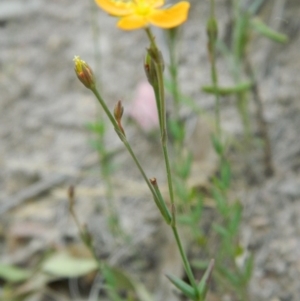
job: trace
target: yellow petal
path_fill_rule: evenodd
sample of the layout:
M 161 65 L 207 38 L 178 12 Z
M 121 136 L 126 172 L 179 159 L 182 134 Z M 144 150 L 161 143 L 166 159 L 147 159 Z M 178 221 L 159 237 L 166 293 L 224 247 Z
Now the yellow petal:
M 188 14 L 189 9 L 190 7 L 190 3 L 185 1 L 182 1 L 171 7 L 166 9 L 154 10 L 150 16 L 149 15 L 149 20 L 152 25 L 163 28 L 172 28 L 177 26 L 181 24 L 186 21 Z
M 124 16 L 129 14 L 132 13 L 133 8 L 134 6 L 133 2 L 125 2 L 117 0 L 95 0 L 96 4 L 102 9 L 106 12 L 112 15 L 117 16 Z
M 148 21 L 145 17 L 137 15 L 130 15 L 120 19 L 120 20 L 117 24 L 117 25 L 120 29 L 127 30 L 133 30 L 145 27 L 147 26 L 149 22 Z
M 152 6 L 154 8 L 158 8 L 164 5 L 165 1 L 166 0 L 153 0 L 151 1 L 150 2 L 150 6 Z

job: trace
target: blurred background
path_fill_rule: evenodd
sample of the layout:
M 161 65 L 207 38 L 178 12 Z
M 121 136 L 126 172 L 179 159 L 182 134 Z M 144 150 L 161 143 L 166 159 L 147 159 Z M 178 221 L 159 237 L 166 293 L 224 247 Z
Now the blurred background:
M 90 65 L 97 76 L 99 90 L 111 109 L 119 99 L 123 101 L 128 137 L 145 167 L 149 177 L 156 176 L 161 182 L 165 182 L 158 141 L 153 136 L 157 126 L 151 110 L 147 111 L 145 119 L 150 118 L 149 127 L 136 118 L 134 112 L 141 100 L 149 97 L 149 107 L 153 108 L 143 69 L 143 61 L 148 42 L 143 30 L 125 32 L 116 28 L 116 20 L 100 10 L 93 1 L 51 0 L 0 0 L 0 254 L 2 263 L 32 268 L 41 265 L 49 249 L 56 252 L 64 250 L 83 258 L 88 257 L 78 238 L 77 230 L 68 212 L 67 188 L 72 184 L 76 186 L 76 205 L 81 223 L 87 223 L 94 235 L 99 257 L 113 265 L 120 266 L 144 283 L 156 300 L 177 300 L 170 288 L 165 285 L 165 271 L 181 275 L 182 269 L 172 238 L 163 225 L 149 194 L 137 171 L 102 113 L 94 97 L 77 79 L 73 69 L 73 56 L 78 55 Z M 244 220 L 241 230 L 242 239 L 254 253 L 255 263 L 250 289 L 252 300 L 285 301 L 298 300 L 300 295 L 300 174 L 300 143 L 298 138 L 300 125 L 299 79 L 300 69 L 300 0 L 260 0 L 253 16 L 289 38 L 285 43 L 279 43 L 255 33 L 251 34 L 247 52 L 255 74 L 264 108 L 264 113 L 269 129 L 275 174 L 268 179 L 258 176 L 261 164 L 259 145 L 250 150 L 249 164 L 254 168 L 254 180 L 237 181 L 234 189 L 244 206 Z M 190 0 L 191 8 L 188 21 L 180 28 L 177 47 L 180 88 L 207 117 L 213 113 L 214 98 L 201 90 L 202 86 L 210 84 L 210 64 L 207 53 L 206 23 L 210 8 L 209 1 Z M 17 297 L 11 287 L 3 266 L 0 266 L 0 297 L 2 301 L 19 300 L 33 301 L 56 300 L 98 300 L 90 291 L 101 283 L 92 275 L 82 277 L 78 271 L 73 272 L 76 277 L 65 276 L 46 278 L 38 274 L 38 279 L 17 287 Z M 182 118 L 190 120 L 190 140 L 186 145 L 199 153 L 199 164 L 193 181 L 204 186 L 215 171 L 216 162 L 210 143 L 211 126 L 203 118 L 197 119 L 190 105 L 181 111 Z M 222 99 L 221 106 L 222 129 L 231 137 L 240 138 L 243 134 L 242 121 L 235 107 L 235 98 L 228 96 Z M 217 0 L 216 13 L 219 25 L 219 37 L 227 46 L 232 38 L 233 1 Z M 217 60 L 220 85 L 231 86 L 234 82 L 225 52 L 219 49 Z M 168 65 L 167 41 L 161 30 L 153 29 Z M 233 153 L 237 166 L 237 177 L 247 177 L 249 170 L 241 165 L 243 159 Z M 102 151 L 111 159 L 109 165 L 100 164 L 98 158 Z M 212 293 L 209 300 L 235 300 L 228 297 Z M 250 98 L 248 111 L 255 117 L 255 106 Z M 254 1 L 243 1 L 241 7 L 246 10 Z M 191 251 L 193 258 L 198 256 L 198 251 Z M 252 125 L 256 136 L 257 123 Z M 197 139 L 192 138 L 197 127 Z M 189 234 L 185 244 L 189 246 Z M 110 171 L 103 174 L 104 167 Z M 170 115 L 173 109 L 168 105 Z M 99 299 L 106 300 L 104 295 Z

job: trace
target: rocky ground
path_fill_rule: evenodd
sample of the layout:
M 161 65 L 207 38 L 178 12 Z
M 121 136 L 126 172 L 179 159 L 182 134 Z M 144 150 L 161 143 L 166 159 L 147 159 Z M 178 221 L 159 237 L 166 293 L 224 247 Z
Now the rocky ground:
M 100 115 L 94 97 L 78 82 L 73 70 L 73 56 L 79 55 L 95 68 L 103 96 L 112 108 L 117 100 L 122 98 L 127 116 L 139 86 L 145 79 L 142 63 L 147 41 L 143 31 L 123 32 L 115 28 L 115 20 L 97 9 L 92 1 L 1 0 L 0 5 L 0 213 L 1 256 L 3 262 L 34 264 L 40 253 L 50 248 L 63 249 L 69 239 L 76 240 L 77 232 L 69 216 L 66 194 L 67 187 L 71 184 L 77 185 L 77 207 L 82 221 L 87 221 L 96 237 L 100 255 L 117 265 L 131 266 L 131 272 L 140 275 L 159 300 L 175 300 L 169 291 L 164 291 L 161 278 L 154 276 L 169 271 L 180 274 L 181 270 L 172 240 L 162 225 L 148 193 L 134 167 L 124 152 L 119 152 L 120 144 L 113 130 L 109 128 L 106 134 L 107 148 L 117 150 L 115 156 L 116 174 L 113 178 L 115 203 L 124 232 L 134 238 L 129 245 L 125 247 L 123 237 L 116 241 L 110 232 L 104 217 L 108 209 L 103 179 L 99 177 L 97 156 L 88 142 L 92 135 L 84 126 Z M 265 116 L 269 126 L 275 170 L 274 176 L 266 179 L 261 173 L 261 148 L 250 150 L 250 163 L 254 168 L 255 183 L 247 184 L 247 169 L 237 168 L 246 180 L 237 181 L 236 192 L 244 204 L 244 220 L 241 235 L 255 255 L 255 266 L 250 288 L 251 300 L 282 301 L 298 301 L 300 293 L 300 175 L 300 145 L 297 132 L 300 125 L 299 83 L 300 63 L 299 57 L 300 41 L 300 6 L 297 0 L 275 0 L 266 4 L 259 15 L 263 20 L 289 37 L 289 43 L 281 45 L 256 37 L 249 50 L 258 79 L 260 92 L 265 106 Z M 180 49 L 180 79 L 183 93 L 192 97 L 197 105 L 208 112 L 213 110 L 213 99 L 200 91 L 201 86 L 210 83 L 210 66 L 207 59 L 205 25 L 209 11 L 208 2 L 193 0 L 189 21 L 182 27 Z M 164 181 L 159 147 L 156 140 L 128 122 L 128 136 L 150 176 L 157 176 L 160 181 Z M 191 147 L 201 152 L 198 179 L 203 184 L 214 170 L 215 161 L 209 141 L 209 126 L 201 126 Z M 232 137 L 239 137 L 243 131 L 233 100 L 225 98 L 221 109 L 223 129 Z M 217 6 L 221 37 L 225 35 L 230 20 L 226 4 L 219 0 Z M 221 84 L 231 84 L 226 65 L 221 59 L 218 63 Z M 61 295 L 46 299 L 44 290 L 28 300 L 66 300 Z M 166 47 L 161 32 L 155 31 L 162 49 Z M 224 297 L 213 296 L 219 300 L 229 300 Z M 238 155 L 236 164 L 242 164 Z

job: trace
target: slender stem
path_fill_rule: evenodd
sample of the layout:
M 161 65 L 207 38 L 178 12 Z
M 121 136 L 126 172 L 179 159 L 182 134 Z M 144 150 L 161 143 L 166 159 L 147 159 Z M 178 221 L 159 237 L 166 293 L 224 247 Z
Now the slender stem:
M 166 202 L 165 202 L 163 197 L 158 186 L 156 178 L 151 178 L 150 181 L 156 193 L 158 200 L 161 205 L 161 208 L 158 209 L 160 209 L 163 216 L 167 224 L 169 225 L 172 223 L 173 223 L 172 217 L 168 207 L 167 208 Z
M 220 111 L 220 95 L 218 87 L 218 76 L 216 64 L 216 50 L 215 52 L 216 44 L 216 37 L 214 37 L 210 36 L 210 41 L 209 39 L 210 47 L 211 71 L 211 78 L 213 85 L 215 92 L 216 90 L 215 97 L 215 114 L 216 130 L 219 141 L 221 137 L 221 132 Z M 215 20 L 215 2 L 214 0 L 210 0 L 210 16 L 211 20 Z
M 171 204 L 174 204 L 174 196 L 171 171 L 167 146 L 167 127 L 166 120 L 165 101 L 164 88 L 163 73 L 162 64 L 156 64 L 157 71 L 158 89 L 158 93 L 154 94 L 159 97 L 158 101 L 159 105 L 158 108 L 158 112 L 161 116 L 161 138 L 164 158 L 166 169 L 168 184 L 170 198 Z M 146 32 L 150 42 L 150 46 L 157 56 L 159 56 L 159 50 L 156 44 L 155 39 L 150 29 L 151 28 L 146 28 Z
M 89 250 L 91 253 L 97 264 L 98 269 L 100 273 L 102 272 L 103 268 L 102 262 L 100 260 L 97 256 L 97 255 L 93 246 L 91 242 L 86 239 L 89 235 L 89 234 L 84 226 L 81 225 L 78 218 L 73 206 L 71 206 L 69 210 L 70 210 L 70 213 L 76 225 L 80 235 L 82 241 Z
M 176 225 L 174 225 L 173 227 L 172 225 L 172 230 L 181 256 L 184 266 L 186 273 L 191 284 L 195 289 L 197 289 L 197 285 L 187 257 L 181 242 Z M 198 293 L 198 290 L 195 291 Z
M 165 141 L 162 146 L 163 150 L 163 154 L 164 154 L 166 170 L 168 183 L 170 198 L 171 204 L 174 205 L 174 194 L 172 181 L 172 177 L 170 165 L 168 153 L 168 151 L 167 146 Z
M 151 184 L 143 169 L 138 160 L 131 147 L 126 138 L 123 138 L 123 139 L 120 137 L 125 146 L 130 154 L 145 181 L 149 188 L 153 196 L 154 202 L 155 200 L 156 205 L 160 211 L 166 222 L 169 224 L 172 222 L 172 218 L 166 206 L 160 202 L 160 198 L 157 195 L 154 188 Z
M 157 63 L 156 61 L 155 68 L 156 66 L 157 83 L 158 87 L 154 86 L 155 93 L 157 106 L 160 122 L 161 137 L 162 141 L 166 140 L 167 139 L 166 134 L 167 136 L 166 127 L 166 117 L 165 98 L 164 94 L 163 75 L 163 67 L 161 64 L 164 62 Z M 157 59 L 162 57 L 155 41 L 155 38 L 150 29 L 151 28 L 146 28 L 145 30 L 147 34 L 148 38 L 150 42 L 150 47 L 151 49 L 154 53 Z
M 155 96 L 157 108 L 159 120 L 159 127 L 161 132 L 163 127 L 162 124 L 162 117 L 160 111 L 160 105 L 158 101 L 159 99 L 159 89 L 157 85 L 157 87 L 153 86 L 153 88 Z M 162 132 L 161 133 L 162 135 Z
M 210 2 L 210 17 L 213 18 L 215 17 L 215 2 L 216 1 L 212 0 Z
M 218 88 L 218 79 L 216 66 L 215 53 L 215 45 L 214 45 L 212 53 L 213 53 L 212 57 L 211 68 L 211 75 L 213 83 L 214 89 L 216 89 L 215 109 L 216 127 L 217 133 L 219 138 L 221 136 L 221 132 L 220 115 L 220 96 Z M 211 43 L 213 44 L 215 44 L 216 43 Z
M 122 134 L 121 140 L 127 149 L 133 159 L 139 170 L 141 174 L 148 186 L 151 192 L 155 194 L 154 190 L 150 182 L 143 169 L 133 151 L 125 136 L 123 135 Z M 105 102 L 104 101 L 96 88 L 95 87 L 92 91 L 95 95 L 104 110 L 114 127 L 118 134 L 121 135 L 121 134 L 118 130 L 118 124 L 109 110 Z
M 98 269 L 101 274 L 103 271 L 103 265 L 101 261 L 100 260 L 97 255 L 94 247 L 90 244 L 85 243 L 87 244 L 86 245 L 92 254 L 93 258 L 96 260 Z
M 109 110 L 106 104 L 99 93 L 96 87 L 92 90 L 99 102 L 102 107 L 113 125 L 119 137 L 130 154 L 141 174 L 152 194 L 155 202 L 158 208 L 165 219 L 166 219 L 167 223 L 168 223 L 172 222 L 168 218 L 168 213 L 162 205 L 154 189 L 144 171 L 135 154 L 127 140 L 125 135 L 119 130 L 119 128 L 118 124 Z
M 162 135 L 161 140 L 164 158 L 167 176 L 169 192 L 172 209 L 172 221 L 171 225 L 174 236 L 183 262 L 186 273 L 199 298 L 199 293 L 197 285 L 192 271 L 181 241 L 178 232 L 176 224 L 176 214 L 175 209 L 174 196 L 170 163 L 167 145 L 167 129 L 165 109 L 164 83 L 163 80 L 163 70 L 161 64 L 156 64 L 157 72 L 157 76 L 158 86 L 159 90 L 157 94 L 159 98 L 157 102 L 161 105 L 158 108 L 159 112 L 157 113 L 161 114 L 162 120 L 162 126 L 161 133 Z M 151 47 L 158 57 L 159 55 L 159 49 L 158 49 L 151 31 L 148 27 L 146 32 L 150 41 Z
M 176 32 L 174 32 L 178 29 L 172 29 L 169 31 L 168 44 L 170 59 L 170 63 L 169 70 L 171 78 L 171 85 L 173 98 L 174 100 L 175 116 L 177 120 L 179 119 L 179 115 L 180 95 L 178 79 L 177 59 L 176 56 Z
M 199 293 L 196 282 L 189 263 L 180 239 L 176 225 L 175 218 L 175 214 L 174 195 L 173 191 L 171 171 L 167 147 L 167 137 L 165 111 L 164 87 L 163 84 L 163 72 L 161 64 L 156 64 L 157 69 L 158 83 L 158 93 L 160 105 L 160 112 L 162 119 L 162 144 L 164 157 L 166 166 L 169 190 L 172 207 L 172 218 L 169 223 L 171 226 L 183 261 L 185 269 L 190 281 L 199 296 Z M 117 123 L 95 86 L 92 90 L 114 127 L 121 140 L 127 149 L 152 193 L 157 206 L 161 212 L 164 217 L 162 207 L 155 191 L 138 160 L 133 151 L 124 134 L 120 131 Z M 150 40 L 151 46 L 157 55 L 159 51 L 157 47 L 153 36 L 150 29 L 146 30 Z
M 100 104 L 104 110 L 106 114 L 110 120 L 116 130 L 118 129 L 118 125 L 116 121 L 108 108 L 106 104 L 99 93 L 96 87 L 95 86 L 92 90 L 92 91 L 95 95 Z

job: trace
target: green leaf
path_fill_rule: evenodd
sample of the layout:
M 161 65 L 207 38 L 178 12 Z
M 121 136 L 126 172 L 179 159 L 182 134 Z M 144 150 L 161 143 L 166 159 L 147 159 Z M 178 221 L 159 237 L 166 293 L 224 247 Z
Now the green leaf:
M 241 203 L 237 201 L 232 207 L 231 205 L 231 218 L 230 222 L 228 226 L 228 229 L 232 236 L 236 234 L 238 231 L 242 213 L 242 207 Z
M 255 18 L 251 20 L 251 25 L 254 30 L 266 37 L 276 42 L 282 43 L 286 43 L 288 42 L 288 38 L 287 36 L 276 31 L 272 29 L 264 23 L 259 19 L 257 18 Z
M 106 125 L 105 122 L 101 121 L 97 121 L 99 122 L 90 122 L 85 125 L 86 129 L 92 132 L 97 134 L 102 135 L 104 134 L 106 129 Z
M 167 277 L 184 295 L 193 300 L 197 300 L 197 295 L 194 288 L 182 280 L 172 275 L 166 275 Z
M 240 280 L 241 280 L 239 275 L 237 275 L 230 271 L 227 267 L 223 267 L 219 266 L 218 269 L 219 273 L 228 280 L 230 281 L 233 286 L 239 286 L 240 284 Z
M 47 273 L 57 276 L 64 277 L 77 277 L 85 275 L 97 269 L 97 263 L 94 259 L 90 258 L 80 258 L 74 257 L 69 254 L 65 252 L 56 253 L 51 256 L 47 259 L 45 261 L 42 266 L 42 270 Z
M 222 183 L 223 183 L 223 187 L 226 189 L 228 189 L 230 185 L 231 177 L 231 170 L 230 165 L 228 161 L 223 161 L 221 167 L 221 171 L 220 171 Z
M 224 216 L 226 216 L 228 211 L 227 204 L 226 200 L 222 194 L 219 190 L 213 187 L 212 190 L 212 195 L 216 203 L 216 205 L 220 213 Z
M 240 60 L 243 56 L 245 53 L 246 49 L 249 39 L 249 14 L 247 13 L 240 12 L 238 16 L 235 20 L 235 24 L 233 34 L 233 50 L 235 59 L 236 59 Z
M 153 301 L 153 299 L 143 284 L 138 281 L 132 276 L 126 273 L 122 270 L 115 267 L 104 266 L 104 271 L 105 277 L 108 282 L 110 287 L 110 291 L 112 291 L 116 289 L 130 290 L 135 292 L 138 298 L 138 300 L 143 301 Z M 116 299 L 116 297 L 114 293 L 110 293 L 113 294 L 115 299 Z
M 27 280 L 30 277 L 31 273 L 29 270 L 23 269 L 12 265 L 1 263 L 0 264 L 0 278 L 1 278 L 9 282 L 19 282 Z
M 191 167 L 193 159 L 191 154 L 189 153 L 187 154 L 185 154 L 181 159 L 175 166 L 176 173 L 183 179 L 187 179 L 190 173 L 191 169 Z
M 239 257 L 239 256 L 243 255 L 243 254 L 245 251 L 242 245 L 238 244 L 235 249 L 235 257 Z
M 250 15 L 255 15 L 259 10 L 264 3 L 265 0 L 255 0 L 250 4 L 252 5 L 249 5 L 248 11 Z
M 90 146 L 92 149 L 97 151 L 102 154 L 105 149 L 104 148 L 103 143 L 100 142 L 102 141 L 95 140 L 91 140 L 88 142 Z
M 185 136 L 185 128 L 183 123 L 177 120 L 171 119 L 169 119 L 168 122 L 168 128 L 172 137 L 174 137 L 174 140 L 179 141 L 183 141 L 183 140 Z
M 182 214 L 177 217 L 176 218 L 177 221 L 182 224 L 189 225 L 193 225 L 195 222 L 193 218 L 194 217 L 192 217 L 188 214 Z
M 192 268 L 193 267 L 197 269 L 201 269 L 203 270 L 207 268 L 209 264 L 209 262 L 205 260 L 195 260 L 191 261 Z
M 244 268 L 244 278 L 246 283 L 250 280 L 252 275 L 254 264 L 254 256 L 251 254 L 246 260 Z
M 178 198 L 184 204 L 188 203 L 190 200 L 190 192 L 187 187 L 186 185 L 177 179 L 176 178 L 175 184 L 176 182 L 176 194 Z
M 210 42 L 215 42 L 217 38 L 218 34 L 218 25 L 217 21 L 214 17 L 210 17 L 207 22 L 206 27 L 207 34 Z
M 248 82 L 244 82 L 232 87 L 218 87 L 216 88 L 212 86 L 204 86 L 202 87 L 202 91 L 209 94 L 217 94 L 217 93 L 221 96 L 227 96 L 243 92 L 247 91 L 251 88 L 252 84 L 253 83 Z
M 230 234 L 228 230 L 222 226 L 215 223 L 212 226 L 214 230 L 222 236 L 225 237 L 225 238 L 230 236 Z
M 209 286 L 212 274 L 212 270 L 213 272 L 215 262 L 214 259 L 212 259 L 209 264 L 198 286 L 198 287 L 200 294 L 203 299 L 204 300 L 206 296 Z
M 211 137 L 213 146 L 217 154 L 220 156 L 224 153 L 224 147 L 221 142 L 216 135 L 213 134 Z

